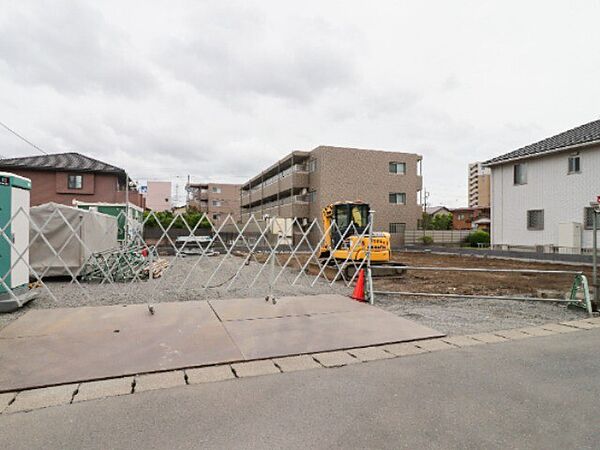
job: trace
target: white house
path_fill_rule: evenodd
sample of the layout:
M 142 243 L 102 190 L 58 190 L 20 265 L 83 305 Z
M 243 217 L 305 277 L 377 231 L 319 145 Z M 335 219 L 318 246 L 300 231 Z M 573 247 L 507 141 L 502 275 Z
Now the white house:
M 483 164 L 491 168 L 491 201 L 492 245 L 552 246 L 578 249 L 592 247 L 592 213 L 590 202 L 595 201 L 600 194 L 600 119 L 487 161 Z

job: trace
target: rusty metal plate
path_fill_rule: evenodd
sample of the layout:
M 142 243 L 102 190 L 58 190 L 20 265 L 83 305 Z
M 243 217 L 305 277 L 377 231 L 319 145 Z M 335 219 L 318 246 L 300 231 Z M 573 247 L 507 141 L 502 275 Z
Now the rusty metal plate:
M 362 311 L 367 305 L 353 300 L 345 296 L 334 294 L 324 294 L 320 295 L 312 295 L 278 298 L 275 305 L 262 298 L 257 298 L 214 300 L 209 301 L 214 310 L 222 321 L 257 319 L 320 314 L 339 312 Z
M 389 343 L 409 341 L 444 336 L 444 334 L 411 321 L 367 305 L 360 311 L 346 312 L 307 316 L 286 317 L 267 319 L 223 322 L 229 334 L 236 343 L 246 359 L 256 359 L 344 349 Z
M 31 311 L 0 331 L 0 392 L 160 371 L 239 361 L 358 347 L 442 336 L 435 331 L 365 304 L 358 303 L 338 295 L 321 295 L 311 297 L 281 298 L 275 306 L 260 299 L 241 299 L 213 301 L 214 308 L 227 320 L 221 322 L 206 301 L 156 304 L 154 316 L 148 312 L 146 305 L 71 308 Z
M 0 392 L 135 374 L 140 373 L 183 368 L 244 360 L 243 356 L 229 337 L 221 323 L 199 325 L 192 324 L 160 327 L 125 329 L 119 333 L 101 332 L 0 339 Z
M 0 331 L 0 338 L 27 337 L 51 335 L 62 336 L 85 333 L 122 331 L 134 329 L 140 329 L 187 326 L 199 326 L 210 323 L 217 324 L 219 321 L 206 301 L 192 301 L 194 302 L 162 303 L 154 305 L 155 314 L 151 315 L 146 304 L 90 307 L 46 309 L 31 310 L 22 317 L 7 326 Z

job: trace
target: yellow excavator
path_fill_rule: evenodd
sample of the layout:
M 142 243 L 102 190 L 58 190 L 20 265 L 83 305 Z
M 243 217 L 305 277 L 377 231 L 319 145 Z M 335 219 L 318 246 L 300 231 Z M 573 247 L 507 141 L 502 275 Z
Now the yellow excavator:
M 373 276 L 383 276 L 398 275 L 404 273 L 401 265 L 390 263 L 392 255 L 390 240 L 390 234 L 386 232 L 373 232 L 371 238 L 367 230 L 370 217 L 370 205 L 361 201 L 341 201 L 328 205 L 322 209 L 322 217 L 325 235 L 320 250 L 320 258 L 329 260 L 331 264 L 334 259 L 340 262 L 349 261 L 345 269 L 347 277 L 353 277 L 355 266 L 352 261 L 358 264 L 367 257 L 370 244 L 371 260 L 371 265 L 373 269 Z M 334 220 L 337 226 L 330 226 Z M 383 264 L 387 267 L 376 267 Z M 389 267 L 393 265 L 398 267 Z

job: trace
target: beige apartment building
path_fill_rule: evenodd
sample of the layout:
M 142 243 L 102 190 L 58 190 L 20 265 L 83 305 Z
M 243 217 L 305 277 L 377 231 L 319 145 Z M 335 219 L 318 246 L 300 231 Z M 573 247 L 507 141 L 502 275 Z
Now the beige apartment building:
M 218 227 L 230 214 L 236 222 L 240 220 L 240 184 L 211 183 L 189 183 L 185 186 L 188 193 L 188 199 L 187 204 L 196 208 L 202 212 L 205 212 L 213 223 Z
M 490 187 L 491 173 L 489 168 L 482 167 L 482 162 L 477 162 L 469 164 L 468 185 L 468 203 L 470 208 L 490 207 L 491 202 L 490 193 Z
M 322 207 L 335 202 L 347 200 L 353 201 L 360 200 L 368 203 L 375 212 L 374 228 L 378 231 L 390 231 L 393 246 L 403 245 L 404 229 L 415 229 L 422 213 L 421 200 L 422 179 L 421 170 L 422 156 L 415 154 L 398 152 L 324 146 L 320 146 L 310 151 L 294 151 L 272 165 L 241 186 L 241 213 L 243 222 L 253 215 L 258 219 L 269 216 L 305 219 L 309 222 L 316 217 L 320 219 Z

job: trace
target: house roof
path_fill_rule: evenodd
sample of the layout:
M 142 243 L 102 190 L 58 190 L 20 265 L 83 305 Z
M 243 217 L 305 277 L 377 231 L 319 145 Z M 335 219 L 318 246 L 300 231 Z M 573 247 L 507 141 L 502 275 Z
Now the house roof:
M 426 213 L 429 215 L 433 215 L 441 211 L 445 210 L 446 212 L 450 212 L 450 210 L 444 206 L 432 206 L 426 208 Z
M 4 170 L 17 169 L 39 170 L 48 171 L 54 170 L 59 171 L 75 171 L 84 172 L 111 173 L 119 175 L 124 175 L 125 171 L 120 168 L 75 152 L 61 153 L 14 158 L 0 159 L 0 169 Z
M 500 156 L 490 159 L 482 164 L 489 166 L 500 164 L 513 160 L 528 158 L 575 147 L 595 142 L 600 142 L 600 120 L 596 120 L 556 135 L 518 149 Z

